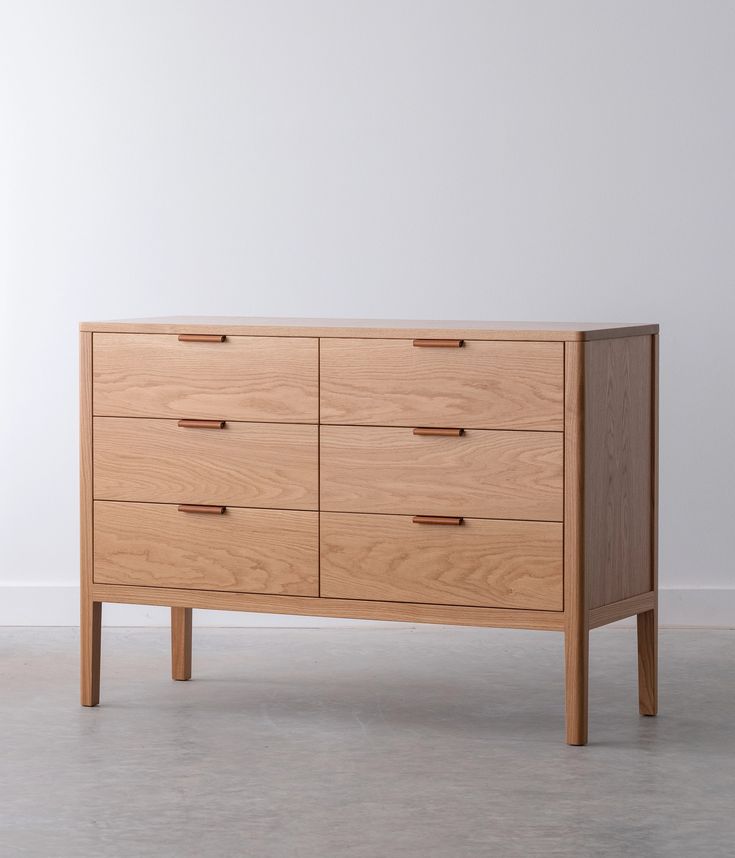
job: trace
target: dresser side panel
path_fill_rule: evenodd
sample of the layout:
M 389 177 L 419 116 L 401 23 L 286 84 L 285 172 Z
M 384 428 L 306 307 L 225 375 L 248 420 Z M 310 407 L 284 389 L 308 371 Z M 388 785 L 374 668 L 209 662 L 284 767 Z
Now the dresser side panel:
M 652 555 L 653 523 L 652 519 L 654 427 L 653 402 L 653 337 L 644 336 L 585 343 L 585 486 L 584 490 L 585 520 L 584 555 L 590 610 L 652 591 L 654 586 Z

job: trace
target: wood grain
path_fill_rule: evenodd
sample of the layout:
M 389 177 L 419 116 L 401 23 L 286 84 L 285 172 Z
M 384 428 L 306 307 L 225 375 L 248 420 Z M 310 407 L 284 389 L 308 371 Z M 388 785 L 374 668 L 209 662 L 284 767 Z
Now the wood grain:
M 563 631 L 564 619 L 561 612 L 402 603 L 233 593 L 213 590 L 195 590 L 100 584 L 94 584 L 94 597 L 105 602 L 172 606 L 310 616 L 318 616 L 438 624 Z
M 169 504 L 118 503 L 95 501 L 95 583 L 120 584 L 314 596 L 318 594 L 318 529 L 317 514 L 312 512 L 229 508 L 224 515 L 185 515 Z
M 586 537 L 585 552 L 590 607 L 594 608 L 626 599 L 653 589 L 651 557 L 652 352 L 651 337 L 635 337 L 586 344 L 585 349 L 585 520 Z
M 576 341 L 658 333 L 658 325 L 626 323 L 573 323 L 506 321 L 445 321 L 364 319 L 285 318 L 210 316 L 169 316 L 165 317 L 88 322 L 80 323 L 82 331 L 157 333 L 179 334 L 183 330 L 208 334 L 303 337 L 443 338 L 462 339 L 471 335 L 473 339 L 511 341 Z
M 92 362 L 93 350 L 91 333 L 81 332 L 80 337 L 80 561 L 80 697 L 82 706 L 95 706 L 99 703 L 100 687 L 101 623 L 102 605 L 92 597 L 93 575 L 93 510 L 92 506 L 93 490 Z
M 417 437 L 408 428 L 321 426 L 320 431 L 320 485 L 322 510 L 561 521 L 563 512 L 563 436 L 559 433 L 468 430 L 460 437 Z
M 564 560 L 565 668 L 566 742 L 571 745 L 586 745 L 588 734 L 589 604 L 589 594 L 586 577 L 585 535 L 585 353 L 583 344 L 567 343 L 565 347 L 565 391 Z
M 639 714 L 647 716 L 656 716 L 658 711 L 658 642 L 657 611 L 654 609 L 638 614 L 637 619 L 638 684 L 639 690 Z
M 651 560 L 653 587 L 656 597 L 656 604 L 658 600 L 658 539 L 659 517 L 659 357 L 660 342 L 658 334 L 651 337 L 652 353 L 651 411 L 652 415 L 651 440 L 651 493 L 650 497 L 651 517 Z
M 101 416 L 150 417 L 316 423 L 318 418 L 318 342 L 312 338 L 265 337 L 229 337 L 222 343 L 179 342 L 176 336 L 157 334 L 96 334 L 94 342 L 94 396 L 95 414 Z
M 323 339 L 320 350 L 320 418 L 322 423 L 360 425 L 405 426 L 458 426 L 467 428 L 561 430 L 563 426 L 563 344 L 548 343 L 481 342 L 468 339 L 462 349 L 414 348 L 411 340 L 338 339 Z
M 185 681 L 191 679 L 192 669 L 192 609 L 184 607 L 171 607 L 171 644 L 172 666 L 172 676 L 173 680 Z
M 638 614 L 637 621 L 638 675 L 639 693 L 639 711 L 641 715 L 654 716 L 658 713 L 658 486 L 659 382 L 659 335 L 651 336 L 652 356 L 651 381 L 651 407 L 652 415 L 651 438 L 651 493 L 650 498 L 651 520 L 651 544 L 652 604 L 649 611 Z
M 335 598 L 562 611 L 562 525 L 558 523 L 494 521 L 465 519 L 461 527 L 416 527 L 409 517 L 393 515 L 368 515 L 322 513 L 320 524 L 320 584 L 322 597 Z
M 589 628 L 594 629 L 630 617 L 634 616 L 652 609 L 655 603 L 655 595 L 652 591 L 617 602 L 595 608 L 589 609 Z
M 657 712 L 657 466 L 658 326 L 169 317 L 82 325 L 81 446 L 81 576 L 82 704 L 98 703 L 102 601 L 172 606 L 172 676 L 186 680 L 191 674 L 191 608 L 204 608 L 564 631 L 565 637 L 567 742 L 586 744 L 589 628 L 637 614 L 640 712 Z M 228 506 L 224 515 L 184 515 L 176 505 Z M 412 339 L 464 340 L 463 348 L 413 348 Z M 414 516 L 457 517 L 460 527 L 413 525 Z M 327 511 L 322 514 L 322 598 L 319 594 L 318 482 Z M 229 421 L 224 429 L 178 428 L 178 420 Z M 224 342 L 177 342 L 180 334 L 226 337 Z M 117 500 L 92 500 L 104 490 Z
M 228 422 L 223 429 L 181 429 L 175 420 L 157 419 L 95 417 L 94 472 L 96 498 L 110 500 L 244 506 L 291 509 L 316 509 L 318 504 L 318 427 L 313 425 L 249 423 Z

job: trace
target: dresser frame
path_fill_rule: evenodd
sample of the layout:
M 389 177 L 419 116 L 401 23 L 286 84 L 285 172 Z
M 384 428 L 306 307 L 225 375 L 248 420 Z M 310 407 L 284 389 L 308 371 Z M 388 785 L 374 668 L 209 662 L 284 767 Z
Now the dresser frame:
M 102 604 L 107 602 L 171 607 L 172 677 L 180 681 L 191 678 L 192 608 L 555 631 L 565 633 L 566 740 L 569 745 L 585 745 L 588 732 L 589 631 L 632 616 L 637 616 L 639 713 L 648 716 L 657 714 L 658 374 L 658 325 L 640 325 L 373 321 L 171 317 L 167 318 L 80 324 L 81 702 L 85 707 L 99 704 Z M 385 602 L 94 583 L 93 460 L 93 335 L 106 332 L 298 337 L 418 338 L 563 342 L 564 352 L 564 474 L 563 611 L 553 611 Z M 645 491 L 649 520 L 634 534 L 627 534 L 625 524 L 629 498 Z M 644 439 L 631 428 L 640 409 L 647 409 L 646 424 L 651 430 Z M 632 552 L 647 558 L 644 566 L 626 567 L 624 560 Z M 640 462 L 648 471 L 642 481 Z M 647 540 L 645 545 L 630 544 L 637 539 Z

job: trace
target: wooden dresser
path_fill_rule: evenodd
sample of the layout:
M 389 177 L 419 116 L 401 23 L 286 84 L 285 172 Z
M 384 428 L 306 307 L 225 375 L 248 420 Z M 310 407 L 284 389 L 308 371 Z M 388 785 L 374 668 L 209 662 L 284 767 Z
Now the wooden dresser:
M 654 716 L 657 703 L 657 325 L 643 325 L 220 318 L 181 317 L 81 324 L 81 700 L 86 707 L 99 702 L 101 607 L 104 601 L 171 606 L 173 678 L 191 677 L 191 608 L 217 609 L 561 631 L 566 637 L 566 742 L 587 743 L 588 630 L 636 614 L 640 713 Z

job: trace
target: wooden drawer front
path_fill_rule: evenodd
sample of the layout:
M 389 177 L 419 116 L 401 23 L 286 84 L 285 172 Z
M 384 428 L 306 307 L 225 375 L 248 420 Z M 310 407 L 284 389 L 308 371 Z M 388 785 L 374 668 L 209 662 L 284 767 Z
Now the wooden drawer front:
M 390 339 L 334 339 L 321 340 L 321 421 L 327 423 L 373 425 L 432 426 L 498 429 L 528 429 L 561 431 L 563 427 L 563 343 L 466 341 L 460 348 L 415 347 L 412 340 Z
M 302 509 L 316 509 L 318 504 L 318 426 L 300 425 L 227 422 L 223 429 L 179 427 L 176 420 L 134 418 L 95 417 L 94 422 L 94 494 L 98 499 Z
M 180 342 L 176 335 L 120 334 L 93 334 L 93 402 L 95 414 L 106 416 L 165 417 L 284 422 L 318 422 L 318 341 L 314 338 L 254 337 L 227 337 L 224 342 Z
M 460 527 L 416 524 L 407 516 L 323 513 L 321 517 L 321 597 L 562 611 L 562 524 L 548 522 L 493 521 L 466 519 Z
M 318 512 L 228 508 L 223 515 L 180 512 L 176 505 L 95 501 L 94 506 L 94 582 L 100 583 L 290 595 L 318 596 Z
M 561 521 L 563 509 L 563 434 L 553 432 L 515 432 L 471 430 L 458 437 L 435 437 L 417 436 L 405 428 L 322 426 L 320 430 L 320 463 L 321 509 L 332 511 L 466 516 L 472 517 Z

